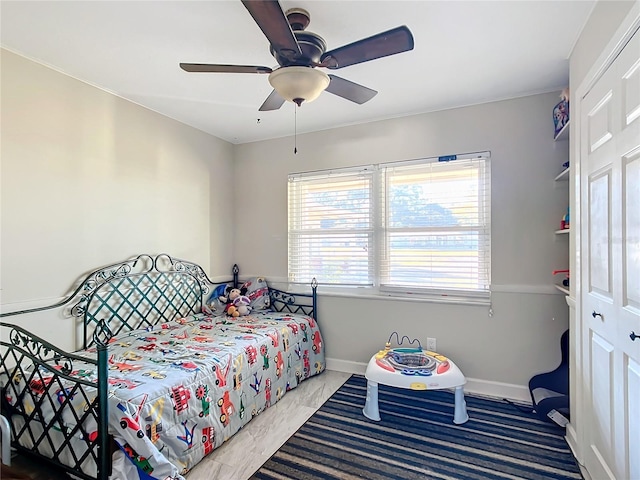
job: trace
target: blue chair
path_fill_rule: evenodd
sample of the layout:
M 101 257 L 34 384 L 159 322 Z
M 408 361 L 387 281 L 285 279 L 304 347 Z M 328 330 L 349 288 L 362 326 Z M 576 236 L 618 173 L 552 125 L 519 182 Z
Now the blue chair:
M 554 410 L 560 413 L 569 420 L 570 419 L 569 404 L 569 329 L 563 333 L 561 340 L 561 345 L 562 359 L 560 365 L 553 371 L 536 375 L 529 380 L 529 386 L 532 402 L 532 406 L 537 416 L 542 420 L 553 422 L 553 420 L 547 415 Z

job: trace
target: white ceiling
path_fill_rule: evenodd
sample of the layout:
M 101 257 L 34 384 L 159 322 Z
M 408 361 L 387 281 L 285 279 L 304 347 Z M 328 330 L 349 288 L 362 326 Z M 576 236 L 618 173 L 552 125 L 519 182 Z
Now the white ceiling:
M 240 0 L 207 1 L 1 1 L 0 39 L 3 47 L 235 144 L 291 135 L 294 130 L 294 104 L 286 103 L 279 111 L 257 112 L 271 90 L 266 74 L 186 73 L 177 66 L 181 62 L 278 66 L 269 52 L 268 42 Z M 297 133 L 303 133 L 341 126 L 510 98 L 562 89 L 569 84 L 568 56 L 596 1 L 480 1 L 398 1 L 366 0 L 358 1 L 282 0 L 281 8 L 302 7 L 312 14 L 308 30 L 323 36 L 329 50 L 401 25 L 407 25 L 414 35 L 415 48 L 411 51 L 331 72 L 380 92 L 369 102 L 361 106 L 326 92 L 316 100 L 297 109 Z

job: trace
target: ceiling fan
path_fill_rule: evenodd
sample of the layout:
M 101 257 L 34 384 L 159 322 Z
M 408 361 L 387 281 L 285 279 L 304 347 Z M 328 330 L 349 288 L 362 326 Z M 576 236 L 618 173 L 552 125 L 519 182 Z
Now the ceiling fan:
M 274 88 L 258 111 L 278 110 L 287 100 L 300 105 L 315 99 L 325 90 L 333 94 L 359 104 L 365 103 L 376 95 L 377 91 L 332 74 L 328 75 L 315 67 L 322 67 L 334 70 L 411 50 L 414 46 L 413 36 L 405 25 L 354 42 L 329 51 L 323 38 L 316 34 L 305 30 L 310 21 L 310 15 L 306 10 L 299 8 L 288 9 L 285 13 L 277 0 L 241 0 L 270 43 L 270 50 L 279 65 L 276 69 L 264 66 L 185 63 L 180 63 L 180 67 L 187 72 L 240 73 L 269 74 L 269 81 Z

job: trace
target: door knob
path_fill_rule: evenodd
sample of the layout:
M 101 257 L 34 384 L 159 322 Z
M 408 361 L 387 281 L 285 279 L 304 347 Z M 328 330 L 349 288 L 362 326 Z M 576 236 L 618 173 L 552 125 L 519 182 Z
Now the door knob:
M 635 333 L 633 330 L 629 336 L 633 342 L 636 338 L 640 338 L 640 335 L 635 334 Z
M 603 317 L 601 313 L 596 313 L 598 312 L 594 311 L 593 310 L 592 315 L 593 318 L 600 317 L 601 320 L 603 320 Z

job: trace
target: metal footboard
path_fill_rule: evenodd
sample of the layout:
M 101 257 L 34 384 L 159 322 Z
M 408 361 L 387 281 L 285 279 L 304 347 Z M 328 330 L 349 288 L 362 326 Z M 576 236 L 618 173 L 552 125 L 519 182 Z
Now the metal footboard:
M 314 277 L 311 283 L 311 293 L 293 293 L 270 287 L 269 288 L 269 293 L 272 309 L 279 312 L 296 313 L 300 313 L 305 314 L 311 317 L 318 322 L 317 301 L 317 289 L 318 283 Z
M 107 330 L 98 329 L 95 334 L 95 342 L 98 353 L 96 359 L 68 353 L 18 326 L 0 322 L 1 335 L 0 348 L 0 378 L 2 413 L 9 423 L 14 448 L 53 464 L 83 479 L 108 479 L 110 472 L 110 464 L 107 405 L 107 366 L 106 343 L 110 335 Z M 95 372 L 92 378 L 82 378 L 83 372 Z

